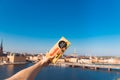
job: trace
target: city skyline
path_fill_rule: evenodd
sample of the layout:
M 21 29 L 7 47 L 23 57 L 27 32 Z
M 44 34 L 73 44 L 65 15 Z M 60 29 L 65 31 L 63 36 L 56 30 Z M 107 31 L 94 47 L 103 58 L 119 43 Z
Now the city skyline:
M 40 0 L 31 1 L 25 0 L 16 1 L 14 0 L 11 1 L 7 0 L 1 0 L 0 5 L 0 42 L 3 38 L 3 41 L 4 51 L 19 52 L 23 52 L 40 53 L 40 52 L 44 53 L 50 50 L 59 39 L 63 36 L 68 39 L 71 43 L 71 45 L 69 49 L 65 52 L 65 54 L 69 54 L 74 52 L 74 49 L 76 49 L 76 53 L 79 53 L 79 55 L 96 55 L 94 56 L 101 55 L 120 56 L 120 27 L 120 4 L 119 6 L 120 1 L 108 0 L 105 1 L 103 0 L 98 1 L 94 0 L 91 1 L 87 0 L 83 1 L 73 0 L 62 0 L 58 1 L 52 0 L 53 1 L 45 0 L 44 1 Z

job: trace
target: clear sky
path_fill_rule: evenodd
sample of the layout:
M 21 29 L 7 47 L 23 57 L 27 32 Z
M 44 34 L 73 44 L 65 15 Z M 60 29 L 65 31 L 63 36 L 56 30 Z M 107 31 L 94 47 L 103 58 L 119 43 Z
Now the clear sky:
M 72 44 L 70 48 L 67 50 L 65 54 L 69 54 L 73 52 L 76 48 L 76 52 L 81 55 L 111 55 L 120 56 L 120 4 L 120 0 L 0 0 L 0 40 L 3 39 L 4 41 L 4 50 L 6 51 L 19 52 L 29 52 L 34 53 L 45 52 L 49 50 L 59 39 L 62 36 L 66 37 Z

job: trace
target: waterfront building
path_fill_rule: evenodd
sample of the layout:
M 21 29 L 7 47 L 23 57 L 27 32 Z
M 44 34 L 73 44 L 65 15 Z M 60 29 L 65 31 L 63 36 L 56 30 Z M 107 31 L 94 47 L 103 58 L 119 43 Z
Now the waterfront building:
M 88 58 L 82 58 L 84 59 L 80 59 L 79 58 L 78 63 L 85 64 L 92 64 L 92 60 Z
M 120 64 L 120 60 L 119 59 L 111 58 L 109 59 L 107 59 L 105 60 L 107 64 Z
M 7 56 L 9 59 L 9 63 L 25 63 L 26 61 L 26 56 L 18 54 L 11 53 L 8 55 Z
M 44 59 L 42 58 L 46 56 L 42 54 L 38 54 L 40 55 L 31 55 L 26 57 L 26 60 L 29 61 L 37 62 L 41 60 L 42 59 Z
M 58 59 L 57 63 L 65 63 L 65 59 L 63 58 L 59 58 L 61 59 Z
M 77 63 L 78 62 L 78 58 L 74 57 L 66 57 L 65 60 L 66 62 Z
M 78 58 L 71 58 L 70 57 L 69 62 L 76 63 L 78 62 Z
M 38 61 L 38 56 L 29 56 L 29 60 L 32 61 Z
M 8 58 L 5 56 L 0 56 L 0 63 L 5 63 L 9 62 L 9 58 Z

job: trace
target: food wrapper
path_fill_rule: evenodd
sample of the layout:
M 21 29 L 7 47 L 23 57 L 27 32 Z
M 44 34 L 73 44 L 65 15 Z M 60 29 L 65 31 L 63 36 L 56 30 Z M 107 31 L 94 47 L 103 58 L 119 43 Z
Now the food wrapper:
M 50 62 L 54 64 L 57 62 L 57 61 L 63 54 L 70 45 L 71 44 L 68 40 L 63 37 L 52 47 L 54 48 L 51 48 L 51 49 L 46 55 L 47 58 L 50 58 Z

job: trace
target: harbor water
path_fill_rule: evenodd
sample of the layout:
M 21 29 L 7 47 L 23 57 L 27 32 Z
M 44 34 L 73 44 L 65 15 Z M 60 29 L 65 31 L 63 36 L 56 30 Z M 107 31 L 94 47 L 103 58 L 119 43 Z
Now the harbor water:
M 42 68 L 41 70 L 35 79 L 36 80 L 120 80 L 120 79 L 117 78 L 120 78 L 120 71 L 113 71 L 109 72 L 106 70 L 95 70 L 85 69 L 79 68 L 65 67 L 49 66 Z M 11 76 L 22 69 L 23 69 L 32 65 L 34 64 L 30 63 L 27 63 L 29 64 L 19 65 L 0 65 L 0 80 L 4 80 L 4 79 L 9 77 Z

